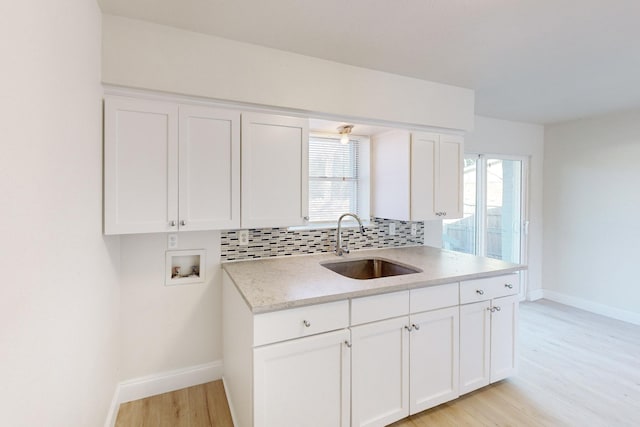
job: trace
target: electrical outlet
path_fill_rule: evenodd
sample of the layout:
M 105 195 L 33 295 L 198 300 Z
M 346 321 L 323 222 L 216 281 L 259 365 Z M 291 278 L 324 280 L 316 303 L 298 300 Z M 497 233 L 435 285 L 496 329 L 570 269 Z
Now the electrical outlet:
M 239 245 L 245 246 L 248 245 L 248 230 L 239 230 L 238 235 Z
M 394 223 L 390 223 L 389 226 L 389 235 L 391 236 L 395 236 L 396 234 L 396 224 Z
M 411 226 L 411 234 L 412 236 L 416 236 L 417 234 L 417 225 L 416 223 L 412 223 Z
M 168 238 L 167 243 L 168 249 L 177 249 L 178 247 L 178 235 L 174 233 L 170 233 L 172 234 L 168 234 Z

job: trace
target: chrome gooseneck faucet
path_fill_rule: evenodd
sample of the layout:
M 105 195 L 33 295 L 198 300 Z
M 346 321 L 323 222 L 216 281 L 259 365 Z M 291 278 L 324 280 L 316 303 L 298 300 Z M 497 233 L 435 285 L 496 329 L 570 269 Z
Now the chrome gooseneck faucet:
M 346 253 L 349 254 L 349 249 L 346 247 L 342 247 L 341 228 L 341 222 L 345 216 L 350 216 L 357 220 L 358 224 L 359 224 L 361 233 L 364 234 L 365 232 L 365 228 L 362 223 L 360 219 L 356 214 L 350 213 L 345 213 L 339 217 L 338 222 L 337 232 L 336 239 L 336 248 L 335 252 L 337 256 L 341 256 Z

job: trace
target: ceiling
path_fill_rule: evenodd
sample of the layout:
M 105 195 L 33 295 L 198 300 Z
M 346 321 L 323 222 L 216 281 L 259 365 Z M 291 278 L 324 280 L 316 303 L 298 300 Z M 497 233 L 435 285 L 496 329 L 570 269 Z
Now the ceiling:
M 546 124 L 640 107 L 640 1 L 634 0 L 320 0 L 98 0 L 105 13 L 129 17 L 377 70 L 474 89 L 476 93 L 476 113 L 485 116 L 525 122 Z

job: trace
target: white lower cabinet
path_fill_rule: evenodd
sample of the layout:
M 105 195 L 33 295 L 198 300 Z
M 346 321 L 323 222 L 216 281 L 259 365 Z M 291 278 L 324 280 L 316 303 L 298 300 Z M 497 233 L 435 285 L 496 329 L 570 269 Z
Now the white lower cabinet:
M 223 322 L 224 384 L 235 427 L 348 427 L 350 423 L 351 342 L 349 326 L 349 301 L 345 300 L 257 314 L 251 312 L 227 273 L 223 274 Z
M 458 283 L 429 288 L 430 295 L 425 295 L 423 290 L 418 290 L 420 299 L 436 296 L 442 299 L 442 305 L 457 304 L 452 307 L 432 310 L 352 327 L 352 426 L 384 426 L 413 414 L 417 413 L 458 397 L 458 373 L 459 313 L 457 303 Z
M 490 381 L 492 383 L 503 379 L 515 374 L 517 366 L 516 341 L 519 300 L 517 295 L 499 298 L 493 300 L 493 308 L 497 310 L 491 313 L 491 358 Z
M 414 315 L 410 316 L 412 328 L 410 342 L 410 414 L 414 414 L 459 397 L 459 313 L 457 306 Z
M 461 283 L 461 302 L 466 302 L 464 295 L 468 293 L 469 299 L 488 298 L 481 301 L 460 305 L 460 394 L 467 393 L 515 374 L 516 370 L 516 342 L 518 315 L 518 281 L 513 275 Z
M 352 328 L 352 426 L 385 426 L 409 415 L 409 329 L 408 317 L 402 317 L 372 323 Z
M 224 384 L 236 427 L 361 427 L 384 426 L 456 398 L 460 395 L 511 375 L 515 372 L 518 301 L 518 276 L 511 275 L 440 285 L 258 314 L 252 314 L 229 276 L 225 272 L 223 282 Z
M 350 411 L 350 365 L 349 332 L 346 328 L 339 331 L 331 332 L 256 348 L 254 352 L 254 427 L 300 427 L 333 426 L 348 427 Z

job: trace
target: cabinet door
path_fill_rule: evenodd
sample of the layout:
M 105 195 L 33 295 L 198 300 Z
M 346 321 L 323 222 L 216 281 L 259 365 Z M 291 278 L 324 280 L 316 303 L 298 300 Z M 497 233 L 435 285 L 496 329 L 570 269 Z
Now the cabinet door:
M 518 295 L 511 296 L 494 299 L 492 305 L 494 310 L 491 313 L 491 367 L 490 382 L 492 383 L 503 379 L 516 373 L 516 340 L 518 313 Z
M 411 221 L 411 141 L 409 132 L 396 130 L 373 136 L 371 140 L 372 180 L 372 214 L 377 217 Z
M 179 230 L 186 231 L 240 228 L 240 112 L 203 107 L 180 105 L 179 152 Z
M 468 304 L 460 306 L 460 394 L 464 394 L 489 384 L 490 380 L 490 344 L 491 324 L 490 301 L 483 301 L 478 303 Z
M 178 221 L 178 110 L 176 104 L 117 97 L 106 97 L 105 105 L 104 189 L 104 234 L 120 234 L 176 231 Z
M 409 415 L 409 407 L 408 403 L 409 347 L 408 341 L 409 337 L 407 316 L 359 326 L 352 328 L 352 426 L 385 426 Z
M 458 306 L 411 315 L 411 324 L 413 329 L 410 335 L 410 415 L 459 397 L 459 311 Z
M 458 218 L 462 218 L 463 214 L 463 166 L 464 158 L 463 137 L 455 135 L 440 135 L 437 157 L 436 170 L 437 181 L 435 188 L 435 212 L 442 213 L 439 217 L 446 219 Z
M 437 159 L 439 135 L 430 133 L 412 133 L 411 138 L 411 221 L 434 219 L 438 218 L 435 214 L 436 205 L 435 192 L 437 182 L 438 164 Z
M 350 351 L 345 342 L 349 340 L 349 330 L 338 331 L 256 348 L 254 354 L 254 427 L 318 427 L 348 427 L 350 408 Z
M 308 216 L 308 123 L 306 119 L 260 114 L 248 114 L 242 114 L 242 227 L 246 228 L 290 226 L 303 224 Z

